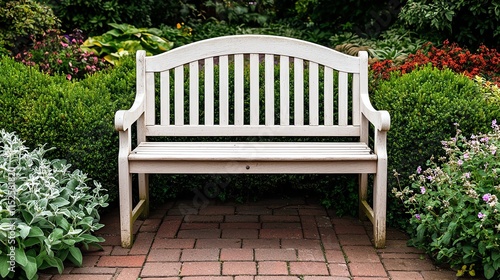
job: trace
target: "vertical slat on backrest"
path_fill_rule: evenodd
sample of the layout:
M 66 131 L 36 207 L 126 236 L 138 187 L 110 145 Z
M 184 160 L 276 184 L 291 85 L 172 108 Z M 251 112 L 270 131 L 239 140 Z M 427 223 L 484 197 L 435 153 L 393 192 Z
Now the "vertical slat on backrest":
M 303 66 L 303 60 L 298 58 L 294 58 L 294 125 L 304 125 L 304 101 Z
M 219 59 L 219 125 L 228 125 L 229 109 L 229 102 L 228 98 L 229 94 L 229 80 L 228 82 L 229 77 L 228 56 L 220 56 Z
M 160 108 L 161 112 L 160 117 L 160 124 L 163 125 L 170 125 L 170 71 L 166 70 L 168 71 L 161 72 L 160 75 Z
M 309 125 L 319 125 L 319 93 L 318 95 L 319 87 L 319 82 L 318 65 L 317 63 L 309 62 Z
M 328 67 L 325 67 L 324 72 L 324 125 L 326 126 L 330 126 L 334 124 L 334 119 L 333 92 L 334 88 L 333 81 L 333 69 Z
M 352 117 L 353 125 L 360 125 L 360 119 L 361 115 L 360 110 L 360 104 L 359 100 L 360 96 L 360 91 L 359 74 L 353 74 L 353 81 L 352 92 L 353 98 L 352 96 L 353 104 L 352 103 L 353 108 Z
M 250 54 L 250 125 L 259 125 L 259 54 Z
M 266 54 L 265 57 L 265 125 L 269 126 L 274 125 L 274 116 L 275 118 L 274 111 L 274 55 Z
M 189 102 L 190 111 L 189 125 L 199 125 L 199 68 L 198 61 L 190 62 L 190 81 L 189 86 L 190 84 L 189 95 L 190 93 Z
M 174 82 L 175 88 L 175 93 L 174 91 L 175 99 L 174 103 L 175 111 L 174 109 L 175 115 L 175 125 L 184 125 L 184 65 L 183 67 L 182 65 L 175 68 Z
M 234 66 L 235 76 L 234 87 L 235 95 L 234 102 L 235 102 L 234 106 L 235 110 L 234 115 L 234 125 L 244 125 L 244 58 L 243 54 L 238 54 L 234 56 Z
M 339 72 L 338 78 L 339 80 L 338 87 L 339 95 L 338 93 L 339 99 L 338 109 L 339 111 L 339 125 L 347 125 L 348 121 L 348 74 L 344 72 Z
M 289 56 L 280 56 L 280 125 L 289 125 L 289 109 L 290 111 L 289 104 L 289 78 L 290 74 L 289 65 Z
M 146 125 L 154 125 L 155 123 L 155 94 L 154 73 L 146 73 L 146 94 L 147 96 L 146 101 L 147 99 L 146 108 Z
M 205 84 L 204 88 L 205 92 L 205 105 L 204 110 L 205 114 L 204 117 L 205 125 L 214 125 L 214 88 L 213 90 L 214 84 L 214 63 L 213 58 L 206 58 L 205 61 Z

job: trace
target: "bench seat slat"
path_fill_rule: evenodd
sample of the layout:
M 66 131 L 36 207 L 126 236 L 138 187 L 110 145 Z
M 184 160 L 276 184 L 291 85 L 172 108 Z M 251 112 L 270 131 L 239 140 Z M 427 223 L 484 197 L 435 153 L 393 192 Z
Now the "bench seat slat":
M 276 161 L 319 161 L 360 160 L 368 161 L 371 160 L 377 161 L 377 157 L 365 143 L 347 143 L 343 142 L 337 143 L 328 143 L 306 142 L 301 143 L 285 142 L 216 142 L 212 143 L 200 142 L 146 142 L 141 144 L 129 155 L 129 160 L 217 160 Z

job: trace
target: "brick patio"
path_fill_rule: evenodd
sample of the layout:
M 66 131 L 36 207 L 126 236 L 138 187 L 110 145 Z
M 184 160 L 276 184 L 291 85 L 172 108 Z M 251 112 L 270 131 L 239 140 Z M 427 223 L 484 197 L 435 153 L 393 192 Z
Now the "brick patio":
M 393 229 L 388 229 L 387 248 L 375 250 L 371 242 L 371 223 L 347 217 L 339 218 L 316 202 L 310 202 L 301 197 L 284 200 L 271 199 L 253 203 L 237 204 L 229 203 L 223 204 L 214 202 L 198 209 L 193 209 L 193 201 L 182 201 L 168 203 L 153 211 L 147 220 L 137 222 L 135 228 L 137 236 L 134 246 L 130 249 L 120 248 L 118 208 L 103 216 L 101 222 L 107 225 L 97 233 L 105 238 L 104 250 L 84 253 L 83 267 L 66 267 L 62 275 L 45 271 L 39 279 L 64 280 L 69 279 L 112 280 L 132 279 L 212 280 L 341 280 L 354 279 L 379 280 L 383 279 L 404 280 L 456 279 L 455 272 L 438 268 L 419 250 L 406 246 L 407 235 Z

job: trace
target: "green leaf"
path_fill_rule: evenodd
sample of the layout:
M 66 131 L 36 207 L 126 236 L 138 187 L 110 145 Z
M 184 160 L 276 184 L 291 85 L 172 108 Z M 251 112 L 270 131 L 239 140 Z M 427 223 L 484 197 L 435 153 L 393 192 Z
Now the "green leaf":
M 450 243 L 451 237 L 452 235 L 450 231 L 447 231 L 444 235 L 441 241 L 442 244 L 446 244 L 446 245 Z
M 82 254 L 79 248 L 74 247 L 70 247 L 69 250 L 70 254 L 68 257 L 73 263 L 79 266 L 83 265 L 82 264 L 82 260 L 83 260 Z
M 40 244 L 42 243 L 40 239 L 41 238 L 37 238 L 33 237 L 35 238 L 28 238 L 23 241 L 23 246 L 24 244 L 25 248 L 28 248 L 38 244 Z
M 484 267 L 484 276 L 488 279 L 494 278 L 493 277 L 495 273 L 495 269 L 491 265 L 487 263 L 488 264 L 484 264 L 483 269 Z
M 44 235 L 43 231 L 38 227 L 34 226 L 33 227 L 32 226 L 28 235 L 28 237 L 43 237 Z
M 63 216 L 60 216 L 56 217 L 56 224 L 60 227 L 66 231 L 68 231 L 69 230 L 71 225 L 69 223 Z
M 16 248 L 15 251 L 15 258 L 17 263 L 24 267 L 25 266 L 27 265 L 28 260 L 24 250 L 19 248 Z
M 85 238 L 85 242 L 93 242 L 97 243 L 98 242 L 102 242 L 102 237 L 100 240 L 99 238 L 89 234 L 83 234 L 81 235 L 80 236 L 80 237 Z
M 9 269 L 10 269 L 9 257 L 5 255 L 0 255 L 0 275 L 2 278 L 6 278 L 10 271 Z
M 22 239 L 25 239 L 29 234 L 31 230 L 31 227 L 26 225 L 27 224 L 21 223 L 19 225 L 18 223 L 19 232 Z
M 44 260 L 45 262 L 52 267 L 56 267 L 58 270 L 59 274 L 62 274 L 64 267 L 62 262 L 60 258 L 56 257 L 50 257 L 48 256 L 44 258 Z
M 37 275 L 37 263 L 35 258 L 30 256 L 27 256 L 27 261 L 26 266 L 23 267 L 25 272 L 28 279 L 34 279 Z
M 478 245 L 478 249 L 480 254 L 483 255 L 485 254 L 486 248 L 486 243 L 484 241 L 480 241 Z
M 492 259 L 495 263 L 496 262 L 500 259 L 500 252 L 496 251 L 492 252 Z
M 54 241 L 56 241 L 62 238 L 63 234 L 63 230 L 59 228 L 56 228 L 49 236 L 48 238 Z
M 61 197 L 58 197 L 56 198 L 50 202 L 50 204 L 56 206 L 58 208 L 65 206 L 70 204 L 71 203 L 67 200 Z

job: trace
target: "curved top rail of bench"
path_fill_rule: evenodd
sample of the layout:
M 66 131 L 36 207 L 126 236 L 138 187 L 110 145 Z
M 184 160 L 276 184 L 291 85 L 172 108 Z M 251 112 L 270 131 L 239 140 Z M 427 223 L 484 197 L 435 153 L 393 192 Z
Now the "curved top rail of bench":
M 146 57 L 146 72 L 162 72 L 185 64 L 203 59 L 208 58 L 226 55 L 243 54 L 248 54 L 252 53 L 280 55 L 298 58 L 324 65 L 331 68 L 344 72 L 353 73 L 359 73 L 361 67 L 367 67 L 367 65 L 361 66 L 361 61 L 358 57 L 350 56 L 337 51 L 317 44 L 296 39 L 278 36 L 262 35 L 234 35 L 214 38 L 209 39 L 192 43 L 155 56 Z

